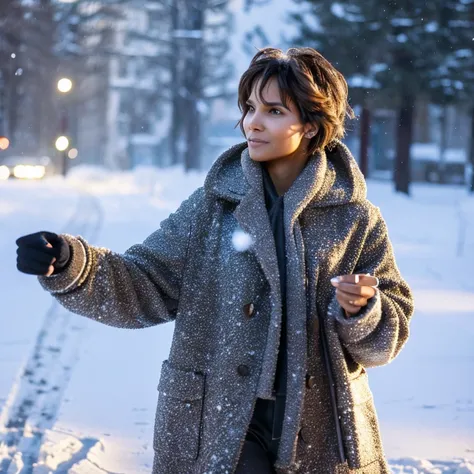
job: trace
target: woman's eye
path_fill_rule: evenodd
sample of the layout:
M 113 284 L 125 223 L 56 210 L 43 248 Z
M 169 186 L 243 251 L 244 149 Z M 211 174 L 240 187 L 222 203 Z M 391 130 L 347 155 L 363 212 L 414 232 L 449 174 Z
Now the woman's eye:
M 270 113 L 276 115 L 282 115 L 282 113 L 279 109 L 273 108 L 269 110 Z M 254 111 L 254 107 L 250 105 L 247 105 L 248 109 L 248 112 L 252 112 Z

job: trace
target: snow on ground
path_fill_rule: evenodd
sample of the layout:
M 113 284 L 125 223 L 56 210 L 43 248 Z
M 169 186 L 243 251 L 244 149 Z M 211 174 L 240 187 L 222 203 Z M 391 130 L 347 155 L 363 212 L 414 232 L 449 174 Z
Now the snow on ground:
M 411 325 L 411 338 L 399 357 L 389 366 L 370 371 L 370 379 L 378 410 L 388 456 L 392 458 L 411 456 L 434 459 L 447 459 L 451 457 L 463 457 L 474 460 L 474 336 L 474 284 L 470 271 L 474 262 L 474 197 L 468 197 L 464 189 L 457 187 L 440 187 L 420 184 L 413 186 L 413 199 L 391 194 L 391 188 L 385 184 L 370 182 L 369 187 L 369 198 L 380 207 L 387 222 L 399 266 L 415 293 L 416 312 Z
M 38 282 L 33 278 L 27 278 L 16 270 L 16 248 L 15 241 L 20 235 L 40 230 L 55 229 L 62 232 L 63 227 L 75 210 L 78 194 L 65 183 L 58 181 L 53 188 L 50 183 L 45 181 L 36 183 L 0 183 L 0 254 L 2 261 L 0 268 L 1 293 L 0 334 L 0 409 L 5 402 L 18 371 L 20 363 L 26 358 L 42 322 L 42 316 L 51 305 L 51 297 L 46 293 L 38 290 Z
M 413 199 L 395 195 L 389 183 L 369 182 L 369 198 L 380 207 L 387 221 L 400 269 L 415 291 L 416 309 L 410 341 L 395 362 L 386 367 L 370 370 L 370 378 L 380 419 L 385 446 L 394 474 L 474 473 L 474 388 L 472 378 L 474 371 L 474 285 L 470 271 L 474 262 L 474 199 L 459 187 L 413 186 Z M 179 168 L 161 169 L 141 168 L 132 173 L 107 174 L 102 169 L 81 167 L 73 170 L 67 180 L 55 178 L 36 183 L 8 181 L 0 184 L 0 278 L 2 282 L 0 325 L 0 442 L 3 418 L 26 361 L 32 352 L 39 330 L 52 301 L 33 277 L 21 274 L 15 268 L 15 238 L 36 230 L 67 231 L 66 224 L 80 206 L 82 195 L 92 194 L 101 206 L 102 223 L 92 243 L 122 251 L 149 235 L 169 213 L 204 180 L 203 174 L 184 175 Z M 84 328 L 78 356 L 55 421 L 46 433 L 33 474 L 56 473 L 145 473 L 151 471 L 154 415 L 161 362 L 167 358 L 173 329 L 173 323 L 137 331 L 111 328 L 78 316 L 77 324 Z M 17 453 L 17 460 L 10 464 L 11 472 L 21 472 L 22 456 Z M 8 447 L 0 444 L 0 465 L 11 453 Z

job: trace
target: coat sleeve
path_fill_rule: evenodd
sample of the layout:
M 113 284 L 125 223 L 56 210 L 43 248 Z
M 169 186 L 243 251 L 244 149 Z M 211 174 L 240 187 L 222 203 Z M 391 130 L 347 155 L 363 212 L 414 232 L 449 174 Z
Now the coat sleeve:
M 343 310 L 335 298 L 331 302 L 329 312 L 335 316 L 338 333 L 345 347 L 351 356 L 356 362 L 365 367 L 372 367 L 387 364 L 396 357 L 409 337 L 409 323 L 414 311 L 414 304 L 411 290 L 401 276 L 394 257 L 392 245 L 389 238 L 386 224 L 378 207 L 372 206 L 370 212 L 368 231 L 357 263 L 353 273 L 368 273 L 379 278 L 379 287 L 375 296 L 368 301 L 368 305 L 356 316 L 346 318 Z
M 143 243 L 134 245 L 123 254 L 116 253 L 108 249 L 90 245 L 83 238 L 64 234 L 72 250 L 72 257 L 66 269 L 57 275 L 38 277 L 42 286 L 48 291 L 65 307 L 74 312 L 111 326 L 126 328 L 142 328 L 173 320 L 176 315 L 181 287 L 187 259 L 187 252 L 192 230 L 202 199 L 203 192 L 201 187 L 180 205 L 177 211 L 161 222 L 160 228 L 145 239 Z

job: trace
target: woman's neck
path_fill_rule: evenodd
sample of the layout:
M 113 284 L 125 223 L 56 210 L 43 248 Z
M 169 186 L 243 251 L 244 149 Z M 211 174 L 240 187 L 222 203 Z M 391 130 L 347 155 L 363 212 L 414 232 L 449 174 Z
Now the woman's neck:
M 299 175 L 307 163 L 309 156 L 305 154 L 299 155 L 301 156 L 295 155 L 291 157 L 285 157 L 278 159 L 268 161 L 262 164 L 265 166 L 269 173 L 278 195 L 281 196 L 285 194 Z

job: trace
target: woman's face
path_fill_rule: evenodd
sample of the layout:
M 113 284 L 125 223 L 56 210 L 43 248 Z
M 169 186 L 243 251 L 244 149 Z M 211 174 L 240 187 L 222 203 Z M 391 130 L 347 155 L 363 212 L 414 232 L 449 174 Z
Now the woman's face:
M 249 153 L 252 160 L 262 162 L 266 162 L 286 158 L 305 153 L 310 139 L 303 136 L 312 130 L 317 131 L 309 124 L 302 124 L 300 115 L 293 102 L 288 99 L 288 109 L 281 102 L 279 88 L 276 78 L 271 78 L 262 92 L 262 99 L 272 105 L 266 105 L 258 100 L 256 92 L 259 86 L 259 82 L 256 83 L 247 102 L 249 109 L 243 120 L 243 126 L 249 146 Z

